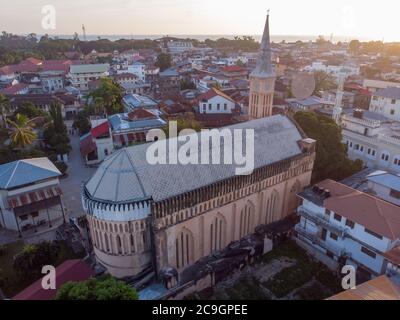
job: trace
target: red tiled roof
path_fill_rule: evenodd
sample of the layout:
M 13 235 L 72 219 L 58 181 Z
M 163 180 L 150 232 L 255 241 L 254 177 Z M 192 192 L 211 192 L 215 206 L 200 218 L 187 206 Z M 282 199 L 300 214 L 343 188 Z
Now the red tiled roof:
M 108 121 L 106 121 L 96 127 L 91 129 L 91 136 L 95 139 L 109 132 L 110 126 Z
M 96 150 L 96 145 L 93 140 L 93 138 L 91 134 L 88 134 L 87 136 L 80 141 L 80 151 L 83 156 L 85 156 Z
M 201 123 L 206 127 L 211 128 L 222 127 L 234 124 L 238 122 L 240 122 L 235 119 L 235 114 L 195 114 L 195 120 Z
M 387 252 L 382 255 L 390 262 L 395 265 L 400 266 L 400 247 L 398 246 Z
M 389 239 L 394 240 L 400 238 L 400 207 L 384 201 L 371 195 L 362 192 L 332 180 L 326 180 L 318 184 L 319 187 L 330 191 L 331 196 L 324 200 L 324 204 L 325 208 L 334 212 L 359 224 L 372 231 Z
M 225 72 L 243 72 L 247 70 L 242 67 L 235 65 L 232 66 L 228 66 L 223 68 L 222 71 Z
M 22 90 L 28 88 L 29 86 L 28 84 L 20 83 L 17 84 L 9 87 L 8 87 L 2 90 L 0 90 L 1 93 L 8 95 L 12 95 L 17 94 Z
M 355 289 L 350 289 L 346 291 L 340 293 L 326 300 L 342 300 L 346 301 L 357 300 L 400 300 L 400 287 L 393 281 L 385 275 L 383 275 L 374 279 L 357 286 Z
M 94 272 L 90 266 L 82 260 L 67 260 L 56 268 L 56 290 L 47 290 L 43 289 L 41 283 L 42 279 L 38 280 L 18 294 L 12 298 L 15 300 L 51 300 L 55 298 L 57 291 L 61 286 L 70 281 L 75 282 L 79 282 L 87 280 L 94 276 Z
M 15 66 L 4 66 L 0 68 L 0 75 L 10 75 L 14 73 L 15 72 L 14 67 Z
M 213 88 L 198 97 L 199 101 L 205 100 L 209 100 L 217 96 L 220 96 L 232 102 L 236 102 L 233 99 L 226 94 L 219 90 L 215 88 Z
M 29 58 L 13 66 L 9 66 L 16 72 L 28 72 L 51 71 L 59 71 L 68 72 L 70 65 L 79 63 L 71 60 L 47 60 L 43 61 L 33 58 Z
M 63 101 L 56 96 L 55 95 L 47 94 L 27 94 L 23 95 L 9 95 L 11 107 L 17 107 L 22 105 L 28 102 L 30 102 L 36 105 L 49 105 L 53 103 L 58 103 L 63 104 Z
M 157 118 L 153 113 L 145 109 L 141 108 L 138 108 L 128 113 L 128 116 L 129 120 L 148 119 L 153 119 Z

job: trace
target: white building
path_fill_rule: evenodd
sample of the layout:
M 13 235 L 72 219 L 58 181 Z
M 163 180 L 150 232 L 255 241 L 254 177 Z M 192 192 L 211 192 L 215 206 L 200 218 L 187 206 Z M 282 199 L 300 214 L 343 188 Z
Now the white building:
M 213 86 L 217 85 L 222 89 L 228 89 L 231 87 L 230 83 L 230 79 L 221 75 L 218 76 L 208 75 L 206 77 L 205 75 L 202 79 L 196 80 L 194 81 L 196 85 L 196 87 L 200 92 L 204 93 L 210 90 Z
M 21 160 L 0 165 L 0 227 L 11 230 L 16 231 L 21 235 L 25 232 L 37 232 L 39 228 L 49 227 L 53 227 L 57 224 L 65 222 L 64 210 L 61 197 L 62 194 L 59 183 L 60 172 L 48 158 L 31 159 Z
M 174 54 L 180 54 L 185 52 L 189 52 L 195 49 L 191 41 L 171 41 L 167 43 L 167 46 L 169 53 Z
M 365 79 L 363 82 L 363 87 L 364 87 L 371 92 L 375 93 L 377 91 L 381 89 L 384 89 L 392 87 L 400 87 L 400 83 L 378 80 Z
M 70 65 L 70 71 L 68 77 L 73 87 L 77 88 L 82 91 L 86 91 L 89 89 L 88 84 L 91 81 L 97 80 L 101 78 L 107 77 L 109 74 L 109 68 L 110 68 L 109 64 L 85 64 L 81 65 Z
M 386 273 L 386 266 L 384 254 L 397 246 L 400 241 L 400 207 L 394 205 L 370 195 L 356 190 L 337 182 L 331 180 L 327 180 L 299 194 L 303 204 L 298 208 L 298 213 L 301 218 L 295 229 L 297 233 L 296 241 L 318 259 L 333 269 L 346 265 L 353 265 L 357 270 L 357 275 L 364 275 L 370 277 Z
M 199 103 L 199 113 L 206 114 L 222 114 L 220 113 L 231 114 L 235 110 L 236 104 L 234 100 L 224 93 L 214 88 L 212 88 L 207 92 L 202 95 L 198 97 Z
M 368 111 L 358 110 L 354 110 L 354 112 L 349 114 L 344 114 L 341 119 L 342 126 L 343 142 L 347 145 L 349 158 L 353 160 L 361 159 L 367 167 L 394 172 L 400 172 L 400 123 L 389 120 L 381 115 Z
M 139 79 L 139 80 L 144 82 L 146 78 L 146 65 L 140 62 L 134 62 L 134 63 L 128 66 L 127 70 L 122 71 L 125 72 L 127 72 L 136 75 Z
M 322 71 L 331 75 L 338 79 L 342 73 L 346 78 L 352 76 L 359 75 L 360 73 L 360 67 L 358 66 L 344 65 L 326 65 L 322 62 L 318 61 L 319 62 L 314 62 L 309 66 L 307 66 L 303 69 L 308 72 L 313 72 Z
M 381 114 L 386 117 L 393 120 L 400 121 L 400 87 L 389 87 L 384 89 L 380 89 L 373 94 L 371 101 L 369 110 L 377 113 Z
M 63 90 L 65 85 L 65 73 L 62 71 L 56 71 L 50 70 L 52 71 L 44 71 L 39 73 L 39 77 L 41 82 L 41 84 L 43 91 L 49 93 L 53 93 L 58 92 Z

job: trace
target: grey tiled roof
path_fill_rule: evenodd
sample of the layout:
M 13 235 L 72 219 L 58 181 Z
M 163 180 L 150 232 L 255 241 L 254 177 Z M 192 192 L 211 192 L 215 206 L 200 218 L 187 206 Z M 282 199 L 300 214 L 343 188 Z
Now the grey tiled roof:
M 160 164 L 152 165 L 147 162 L 146 157 L 147 148 L 152 144 L 144 144 L 123 149 L 118 151 L 106 159 L 86 185 L 87 191 L 93 199 L 112 202 L 131 202 L 149 199 L 159 201 L 221 181 L 235 176 L 237 167 L 233 164 L 211 165 L 194 165 L 170 164 L 166 165 Z M 226 129 L 254 129 L 255 137 L 255 168 L 263 167 L 302 153 L 297 141 L 303 139 L 295 125 L 286 116 L 278 115 L 271 117 L 242 123 L 228 127 Z
M 61 176 L 60 172 L 48 158 L 38 158 L 32 159 L 21 160 L 13 162 L 0 165 L 0 189 L 6 189 L 6 190 L 26 185 L 51 178 L 55 178 Z

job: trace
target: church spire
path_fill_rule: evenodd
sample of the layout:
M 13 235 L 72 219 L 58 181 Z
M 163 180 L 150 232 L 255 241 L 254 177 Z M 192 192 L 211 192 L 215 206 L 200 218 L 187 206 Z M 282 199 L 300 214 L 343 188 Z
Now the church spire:
M 251 75 L 257 77 L 270 77 L 274 75 L 272 64 L 271 46 L 270 41 L 269 18 L 269 9 L 268 11 L 267 17 L 266 21 L 263 34 L 259 55 L 256 67 L 253 71 Z

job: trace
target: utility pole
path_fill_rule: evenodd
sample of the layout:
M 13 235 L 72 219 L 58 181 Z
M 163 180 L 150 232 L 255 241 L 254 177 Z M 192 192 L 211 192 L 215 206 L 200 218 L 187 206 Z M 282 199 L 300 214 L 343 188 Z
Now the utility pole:
M 86 34 L 86 29 L 84 24 L 82 24 L 83 38 L 85 42 L 87 41 Z

